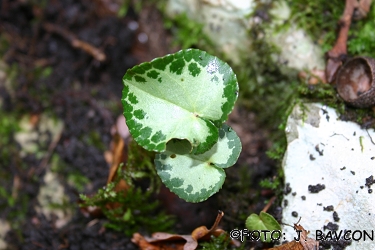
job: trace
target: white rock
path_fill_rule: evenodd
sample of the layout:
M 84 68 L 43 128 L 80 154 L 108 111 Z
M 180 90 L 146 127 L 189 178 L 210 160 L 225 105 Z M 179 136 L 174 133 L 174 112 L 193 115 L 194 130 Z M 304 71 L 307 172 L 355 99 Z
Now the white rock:
M 328 230 L 324 231 L 324 226 L 331 222 L 338 225 L 338 233 L 342 230 L 358 231 L 349 237 L 360 238 L 359 241 L 353 241 L 347 249 L 374 249 L 374 242 L 368 239 L 364 241 L 364 231 L 370 234 L 374 234 L 375 222 L 375 192 L 369 193 L 370 187 L 366 186 L 366 177 L 375 176 L 375 134 L 373 130 L 361 129 L 357 123 L 340 121 L 334 109 L 325 107 L 320 104 L 303 104 L 308 110 L 302 112 L 299 104 L 295 107 L 287 122 L 286 132 L 288 144 L 283 163 L 285 182 L 290 184 L 291 192 L 283 197 L 288 203 L 283 209 L 283 222 L 290 224 L 296 223 L 301 216 L 300 224 L 306 229 L 310 231 L 309 237 L 315 239 L 319 229 L 328 234 Z M 290 226 L 283 226 L 284 237 L 288 240 L 292 240 L 297 235 Z M 308 185 L 324 184 L 326 188 L 317 193 L 309 192 Z M 336 223 L 333 218 L 333 211 L 324 211 L 324 208 L 331 205 L 341 219 Z M 298 213 L 296 217 L 291 215 L 294 211 Z M 305 196 L 305 201 L 300 197 Z
M 297 71 L 306 70 L 310 71 L 316 69 L 325 70 L 324 55 L 322 50 L 303 29 L 297 28 L 295 23 L 290 23 L 290 19 L 291 11 L 288 5 L 283 1 L 278 1 L 274 3 L 273 7 L 269 12 L 272 17 L 272 21 L 270 26 L 266 32 L 266 39 L 269 44 L 271 44 L 280 49 L 280 54 L 274 55 L 274 60 L 279 66 L 284 73 L 289 73 L 296 74 L 289 69 L 299 70 Z M 289 27 L 280 29 L 280 26 L 284 23 L 289 23 Z
M 177 14 L 184 13 L 192 20 L 203 24 L 203 31 L 215 46 L 216 51 L 221 52 L 235 64 L 240 65 L 246 59 L 257 53 L 257 48 L 252 46 L 254 39 L 264 38 L 265 42 L 278 48 L 282 52 L 273 56 L 274 60 L 279 66 L 285 74 L 291 73 L 295 75 L 295 71 L 318 69 L 324 69 L 324 55 L 321 48 L 301 29 L 292 24 L 287 28 L 279 28 L 285 21 L 289 23 L 291 11 L 286 1 L 275 1 L 268 10 L 268 15 L 272 17 L 271 22 L 267 25 L 268 29 L 262 34 L 257 34 L 256 38 L 251 33 L 251 29 L 264 21 L 256 14 L 256 9 L 258 5 L 262 5 L 267 1 L 241 0 L 169 0 L 166 9 L 167 14 L 172 17 Z
M 242 54 L 249 50 L 251 43 L 251 39 L 249 39 L 249 16 L 253 13 L 255 5 L 255 1 L 253 0 L 244 1 L 240 0 L 169 0 L 167 6 L 166 10 L 169 16 L 175 16 L 176 14 L 185 13 L 192 20 L 203 24 L 203 31 L 216 46 L 216 50 L 222 52 L 230 59 L 237 64 L 241 63 Z
M 279 66 L 284 73 L 289 73 L 290 69 L 292 69 L 300 71 L 305 70 L 310 71 L 314 69 L 324 70 L 324 54 L 321 48 L 315 44 L 311 38 L 306 34 L 304 30 L 296 28 L 293 24 L 287 29 L 279 32 L 275 32 L 271 35 L 267 35 L 268 42 L 280 48 L 280 54 L 274 56 L 274 60 Z M 291 73 L 293 74 L 293 70 Z

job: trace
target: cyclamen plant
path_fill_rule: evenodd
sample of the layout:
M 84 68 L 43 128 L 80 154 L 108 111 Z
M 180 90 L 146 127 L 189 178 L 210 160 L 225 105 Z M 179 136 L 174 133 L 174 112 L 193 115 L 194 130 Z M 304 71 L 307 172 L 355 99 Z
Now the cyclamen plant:
M 127 71 L 123 78 L 124 88 L 122 94 L 122 102 L 127 125 L 134 140 L 141 146 L 147 150 L 159 152 L 155 157 L 155 164 L 157 172 L 164 184 L 181 198 L 190 202 L 202 202 L 217 192 L 222 186 L 226 177 L 224 169 L 234 165 L 237 160 L 242 148 L 240 140 L 235 132 L 229 126 L 224 123 L 233 109 L 238 96 L 238 82 L 230 66 L 216 57 L 197 49 L 187 49 L 138 65 Z

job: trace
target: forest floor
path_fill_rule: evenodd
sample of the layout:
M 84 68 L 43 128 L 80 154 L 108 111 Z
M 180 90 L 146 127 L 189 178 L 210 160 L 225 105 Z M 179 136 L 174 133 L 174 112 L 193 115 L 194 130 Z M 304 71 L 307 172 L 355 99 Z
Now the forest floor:
M 110 149 L 113 128 L 122 113 L 121 95 L 123 86 L 122 78 L 126 70 L 137 64 L 179 50 L 177 46 L 172 46 L 173 36 L 164 28 L 163 19 L 159 11 L 151 6 L 136 12 L 130 8 L 125 17 L 117 17 L 117 6 L 104 5 L 105 1 L 74 0 L 50 1 L 45 5 L 20 1 L 3 1 L 0 16 L 0 53 L 4 67 L 2 74 L 11 82 L 10 87 L 0 82 L 1 113 L 4 119 L 13 120 L 17 124 L 25 116 L 31 126 L 43 121 L 42 117 L 46 115 L 62 122 L 63 127 L 56 137 L 49 134 L 45 142 L 41 143 L 39 153 L 22 153 L 22 149 L 13 136 L 17 131 L 16 127 L 7 131 L 9 140 L 0 140 L 2 153 L 0 161 L 0 220 L 8 227 L 3 238 L 9 249 L 139 249 L 131 241 L 131 236 L 105 227 L 106 218 L 96 218 L 83 214 L 78 204 L 80 193 L 93 194 L 105 185 L 108 177 L 109 166 L 104 153 Z M 272 190 L 259 187 L 259 181 L 266 179 L 272 180 L 277 174 L 277 163 L 267 157 L 266 152 L 270 147 L 269 132 L 256 123 L 256 114 L 237 106 L 228 121 L 241 139 L 243 147 L 238 163 L 227 171 L 227 178 L 222 190 L 205 202 L 194 204 L 185 202 L 163 189 L 160 198 L 161 208 L 176 218 L 172 229 L 175 233 L 188 234 L 195 228 L 204 225 L 210 228 L 219 210 L 224 211 L 225 215 L 220 225 L 226 231 L 236 228 L 244 228 L 246 216 L 261 211 L 271 197 L 275 196 Z M 46 173 L 50 172 L 54 165 L 58 165 L 56 180 L 60 183 L 67 198 L 66 205 L 73 211 L 59 224 L 55 222 L 62 219 L 53 213 L 47 216 L 37 209 L 40 205 L 39 192 L 46 182 Z M 280 221 L 281 209 L 276 203 L 267 211 Z M 45 131 L 37 131 L 36 141 L 45 136 Z M 144 234 L 153 233 L 146 230 Z

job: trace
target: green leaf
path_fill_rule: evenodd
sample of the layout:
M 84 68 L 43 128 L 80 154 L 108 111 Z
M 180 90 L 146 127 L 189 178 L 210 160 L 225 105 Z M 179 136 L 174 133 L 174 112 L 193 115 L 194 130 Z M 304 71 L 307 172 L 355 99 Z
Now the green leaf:
M 281 231 L 281 227 L 274 217 L 271 215 L 265 212 L 261 211 L 259 216 L 256 214 L 252 214 L 248 217 L 246 221 L 246 228 L 252 231 L 255 230 L 267 230 L 271 231 L 276 230 Z M 265 238 L 263 232 L 261 235 L 261 241 L 264 242 L 270 242 L 271 240 L 271 233 L 267 233 Z
M 189 153 L 183 154 L 177 154 L 176 151 L 181 149 L 180 144 L 184 142 L 173 142 L 173 144 L 168 144 L 168 150 L 162 153 L 156 155 L 155 162 L 156 168 L 159 175 L 164 184 L 173 192 L 177 194 L 181 198 L 189 202 L 200 202 L 207 199 L 215 193 L 219 191 L 223 184 L 226 176 L 223 169 L 232 166 L 237 160 L 241 151 L 241 143 L 236 133 L 227 125 L 223 124 L 222 128 L 219 131 L 219 140 L 209 151 L 198 155 Z
M 146 149 L 161 152 L 165 151 L 167 142 L 173 138 L 178 139 L 185 139 L 190 142 L 193 153 L 198 154 L 204 153 L 212 147 L 218 139 L 218 129 L 227 118 L 233 107 L 238 95 L 238 85 L 236 77 L 229 65 L 215 57 L 197 49 L 187 49 L 139 65 L 129 69 L 123 78 L 124 86 L 122 94 L 122 101 L 124 109 L 124 115 L 131 134 L 137 143 Z

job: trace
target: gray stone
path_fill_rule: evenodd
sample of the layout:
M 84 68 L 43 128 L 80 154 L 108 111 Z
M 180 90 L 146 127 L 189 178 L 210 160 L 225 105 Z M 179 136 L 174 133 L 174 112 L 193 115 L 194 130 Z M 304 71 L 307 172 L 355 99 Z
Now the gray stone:
M 340 121 L 334 109 L 318 104 L 303 104 L 303 111 L 300 105 L 295 106 L 293 111 L 288 120 L 286 130 L 288 145 L 283 162 L 283 166 L 285 177 L 285 183 L 289 183 L 291 190 L 288 194 L 284 195 L 287 205 L 283 207 L 283 222 L 292 225 L 301 218 L 300 224 L 310 232 L 309 237 L 315 239 L 320 230 L 326 234 L 330 233 L 328 229 L 323 230 L 330 222 L 338 226 L 337 234 L 345 230 L 351 230 L 351 234 L 347 238 L 359 238 L 359 241 L 354 241 L 345 249 L 373 249 L 373 242 L 368 238 L 364 241 L 365 231 L 371 236 L 375 227 L 375 194 L 370 183 L 371 176 L 375 176 L 375 131 L 362 129 L 359 125 L 353 122 Z M 297 233 L 290 226 L 283 226 L 284 237 L 288 240 L 293 240 Z M 339 221 L 334 220 L 334 211 L 338 215 Z M 292 216 L 292 212 L 298 212 L 298 217 Z

